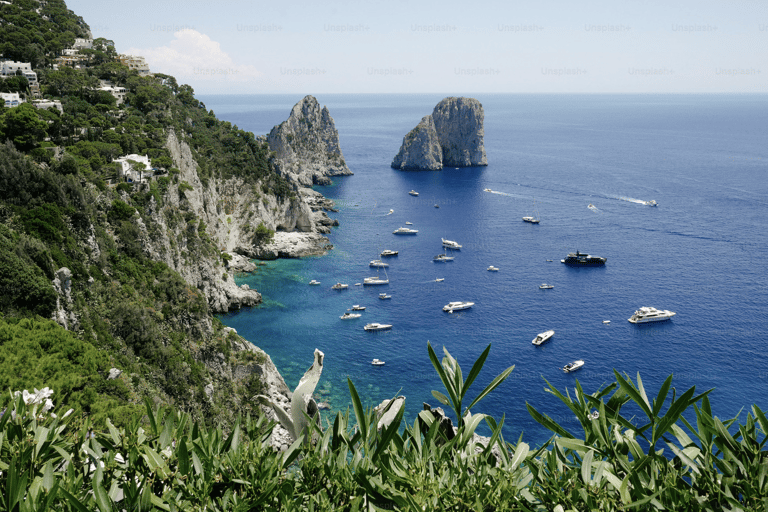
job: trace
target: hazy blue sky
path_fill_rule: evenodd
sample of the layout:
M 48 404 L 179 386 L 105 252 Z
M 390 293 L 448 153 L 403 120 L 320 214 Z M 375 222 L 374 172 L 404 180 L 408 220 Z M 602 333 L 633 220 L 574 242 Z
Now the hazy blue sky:
M 597 1 L 549 0 L 518 2 L 399 0 L 373 2 L 333 1 L 255 2 L 236 0 L 171 2 L 163 0 L 135 0 L 117 3 L 92 0 L 67 0 L 67 5 L 90 25 L 94 36 L 113 39 L 119 52 L 145 56 L 152 71 L 171 74 L 201 93 L 374 93 L 463 92 L 508 93 L 552 92 L 557 93 L 768 92 L 768 0 Z

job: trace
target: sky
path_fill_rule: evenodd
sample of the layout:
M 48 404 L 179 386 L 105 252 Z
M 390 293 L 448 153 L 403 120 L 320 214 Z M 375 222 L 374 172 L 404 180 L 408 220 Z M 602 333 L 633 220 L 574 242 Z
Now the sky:
M 128 2 L 105 2 L 101 0 L 67 0 L 68 7 L 90 24 L 93 36 L 114 40 L 118 52 L 144 56 L 151 71 L 174 75 L 180 83 L 190 84 L 198 94 L 327 93 L 748 93 L 768 93 L 768 0 L 600 0 L 579 2 L 571 0 L 483 1 L 390 0 L 385 2 L 335 0 L 266 2 L 237 0 L 201 1 L 132 0 Z

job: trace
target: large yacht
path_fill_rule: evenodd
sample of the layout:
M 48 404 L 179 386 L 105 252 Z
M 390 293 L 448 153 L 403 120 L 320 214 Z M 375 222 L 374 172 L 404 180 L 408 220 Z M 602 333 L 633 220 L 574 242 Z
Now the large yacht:
M 532 344 L 537 345 L 537 346 L 542 344 L 549 340 L 554 334 L 554 330 L 549 330 L 538 335 L 533 339 Z
M 401 227 L 392 232 L 394 233 L 392 234 L 405 235 L 414 235 L 418 233 L 418 230 L 416 230 L 404 227 Z
M 462 245 L 461 245 L 454 241 L 443 239 L 442 240 L 442 246 L 451 249 L 458 250 L 462 248 Z
M 364 330 L 369 331 L 374 331 L 387 330 L 392 328 L 392 325 L 388 324 L 373 323 L 369 323 L 364 326 Z
M 387 250 L 389 249 L 382 251 L 380 254 L 381 257 L 396 256 L 398 255 L 398 251 L 392 250 Z
M 377 259 L 379 260 L 374 260 L 370 261 L 369 266 L 372 267 L 387 267 L 390 265 L 389 264 L 382 261 L 383 260 Z
M 471 308 L 475 304 L 472 302 L 468 302 L 457 301 L 453 302 L 450 302 L 443 307 L 443 311 L 450 312 L 467 309 Z
M 567 257 L 561 261 L 562 263 L 577 266 L 601 266 L 605 264 L 607 260 L 607 258 L 580 253 L 578 250 L 576 253 L 569 253 Z
M 639 323 L 645 323 L 662 321 L 670 319 L 677 313 L 666 310 L 658 310 L 652 307 L 641 307 L 639 310 L 635 311 L 632 317 L 627 320 L 632 323 L 638 324 Z

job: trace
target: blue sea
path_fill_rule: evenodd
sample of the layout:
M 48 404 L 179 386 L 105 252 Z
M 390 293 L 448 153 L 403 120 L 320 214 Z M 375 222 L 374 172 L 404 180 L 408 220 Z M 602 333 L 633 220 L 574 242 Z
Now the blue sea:
M 263 305 L 221 316 L 222 321 L 268 353 L 292 389 L 309 366 L 315 347 L 325 352 L 325 369 L 316 393 L 331 406 L 325 417 L 350 406 L 347 378 L 351 379 L 367 406 L 399 394 L 407 396 L 407 421 L 412 422 L 424 403 L 439 405 L 430 390 L 444 390 L 428 358 L 427 342 L 441 355 L 443 347 L 459 360 L 465 376 L 480 353 L 491 343 L 489 359 L 470 393 L 470 399 L 507 366 L 516 365 L 511 377 L 472 410 L 504 418 L 504 438 L 539 444 L 552 435 L 529 416 L 526 403 L 551 416 L 567 429 L 580 433 L 578 422 L 557 398 L 546 392 L 546 380 L 561 391 L 574 389 L 576 378 L 588 393 L 614 381 L 613 369 L 636 378 L 638 371 L 650 396 L 671 373 L 678 395 L 693 385 L 699 392 L 714 388 L 710 396 L 715 415 L 729 419 L 754 404 L 768 410 L 768 265 L 768 147 L 766 143 L 767 95 L 471 95 L 483 103 L 488 166 L 428 172 L 402 172 L 389 168 L 405 134 L 446 95 L 317 95 L 334 118 L 346 161 L 354 174 L 317 189 L 337 204 L 339 226 L 328 236 L 335 248 L 325 256 L 269 262 L 253 274 L 238 279 L 263 293 Z M 301 95 L 201 96 L 218 117 L 259 135 L 285 120 Z M 387 270 L 389 286 L 353 286 L 377 272 L 367 265 L 384 249 L 399 250 Z M 626 320 L 642 305 L 677 312 L 670 322 L 635 326 Z M 608 258 L 603 268 L 570 268 L 559 261 L 576 250 Z M 433 263 L 433 256 L 442 252 L 441 237 L 463 244 L 452 263 Z M 446 314 L 441 307 L 451 301 L 474 301 L 470 310 Z M 338 319 L 354 303 L 368 307 L 358 320 Z M 393 324 L 392 331 L 373 333 L 362 330 L 367 321 Z M 546 344 L 537 348 L 530 343 L 538 333 L 551 329 L 557 334 Z M 559 369 L 577 358 L 586 362 L 580 373 L 566 374 Z M 410 221 L 417 236 L 395 236 L 392 231 Z M 535 226 L 520 219 L 537 211 L 542 222 Z M 335 282 L 349 283 L 348 291 L 330 290 Z M 380 291 L 392 295 L 391 301 L 378 300 Z M 385 366 L 371 366 L 373 357 L 386 361 Z M 642 205 L 642 201 L 657 200 L 658 207 Z M 538 289 L 546 281 L 555 289 Z

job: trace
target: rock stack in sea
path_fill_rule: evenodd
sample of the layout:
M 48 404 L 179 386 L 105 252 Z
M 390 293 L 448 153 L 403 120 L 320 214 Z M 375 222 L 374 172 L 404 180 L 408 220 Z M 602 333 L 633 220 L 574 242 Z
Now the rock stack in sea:
M 435 107 L 432 114 L 424 117 L 419 124 L 404 137 L 402 146 L 390 166 L 402 170 L 439 170 L 445 167 L 461 167 L 486 166 L 487 162 L 483 139 L 484 135 L 484 113 L 482 105 L 477 99 L 461 97 L 448 97 L 440 101 Z
M 339 144 L 338 133 L 332 118 L 326 106 L 321 108 L 316 98 L 308 95 L 294 106 L 287 120 L 273 128 L 266 138 L 270 149 L 276 153 L 276 165 L 279 171 L 291 181 L 295 181 L 306 188 L 315 185 L 331 185 L 330 176 L 353 175 L 345 161 Z

